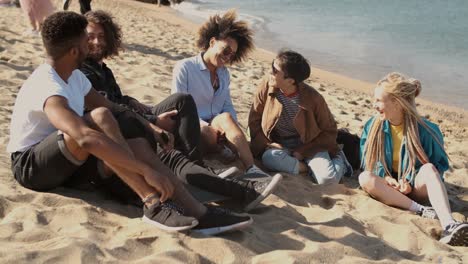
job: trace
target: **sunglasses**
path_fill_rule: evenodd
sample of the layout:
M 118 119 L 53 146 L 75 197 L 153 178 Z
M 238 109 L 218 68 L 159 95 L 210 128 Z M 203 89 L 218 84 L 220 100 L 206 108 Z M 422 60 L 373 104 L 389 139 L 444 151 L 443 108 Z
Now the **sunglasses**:
M 227 46 L 223 48 L 222 53 L 223 56 L 232 58 L 233 57 L 235 56 L 236 52 L 232 50 L 230 46 Z

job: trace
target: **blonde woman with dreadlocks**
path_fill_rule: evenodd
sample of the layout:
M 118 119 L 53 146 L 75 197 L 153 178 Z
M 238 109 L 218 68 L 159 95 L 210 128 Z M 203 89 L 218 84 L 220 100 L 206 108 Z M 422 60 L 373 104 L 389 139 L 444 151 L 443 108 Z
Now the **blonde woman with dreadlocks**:
M 449 245 L 468 246 L 468 224 L 457 222 L 453 219 L 445 187 L 443 181 L 443 174 L 449 167 L 448 158 L 443 146 L 443 137 L 437 125 L 421 117 L 416 110 L 415 98 L 420 94 L 422 88 L 420 82 L 414 79 L 408 79 L 400 73 L 391 73 L 379 82 L 374 92 L 374 107 L 378 113 L 365 124 L 361 140 L 361 152 L 364 171 L 359 175 L 359 182 L 362 188 L 376 199 L 388 205 L 397 207 L 411 211 L 428 218 L 439 219 L 444 230 L 441 237 L 440 241 Z M 420 204 L 429 202 L 433 207 L 424 206 Z
M 242 61 L 254 47 L 252 37 L 253 33 L 245 21 L 237 20 L 236 11 L 231 10 L 222 15 L 215 15 L 202 25 L 198 33 L 197 45 L 201 52 L 196 56 L 179 61 L 173 69 L 172 93 L 187 93 L 193 96 L 200 119 L 201 133 L 203 144 L 208 151 L 222 153 L 228 151 L 236 152 L 246 169 L 246 176 L 265 178 L 270 176 L 255 165 L 248 141 L 239 126 L 236 112 L 234 108 L 230 94 L 230 75 L 226 66 Z M 271 179 L 274 187 L 281 179 L 281 174 L 277 174 Z

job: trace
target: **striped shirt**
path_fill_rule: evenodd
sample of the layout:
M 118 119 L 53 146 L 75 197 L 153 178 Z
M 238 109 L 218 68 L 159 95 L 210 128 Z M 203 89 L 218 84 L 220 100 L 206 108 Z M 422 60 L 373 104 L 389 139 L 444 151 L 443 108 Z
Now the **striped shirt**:
M 295 117 L 299 110 L 299 93 L 295 93 L 288 96 L 284 95 L 281 91 L 276 92 L 276 97 L 283 107 L 280 117 L 274 128 L 274 134 L 280 138 L 285 138 L 300 137 L 295 127 L 293 122 Z

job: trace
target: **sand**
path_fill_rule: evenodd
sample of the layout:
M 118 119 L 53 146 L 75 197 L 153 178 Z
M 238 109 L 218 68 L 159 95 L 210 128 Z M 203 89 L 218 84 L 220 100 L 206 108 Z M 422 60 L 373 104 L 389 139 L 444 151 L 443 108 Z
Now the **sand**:
M 184 233 L 166 233 L 140 221 L 141 209 L 122 205 L 98 194 L 61 188 L 53 193 L 39 193 L 28 190 L 16 183 L 10 170 L 10 159 L 5 150 L 9 135 L 9 123 L 16 94 L 21 85 L 45 57 L 40 38 L 22 36 L 27 24 L 20 9 L 1 7 L 0 15 L 0 154 L 0 263 L 94 263 L 98 262 L 125 263 L 307 263 L 312 262 L 335 263 L 363 263 L 377 261 L 383 263 L 405 262 L 468 263 L 468 249 L 443 245 L 437 241 L 441 232 L 438 221 L 425 219 L 404 211 L 386 206 L 372 199 L 359 189 L 356 178 L 347 178 L 343 185 L 323 187 L 314 185 L 306 176 L 286 175 L 280 187 L 264 202 L 265 206 L 253 211 L 254 224 L 244 231 L 231 233 L 215 237 L 207 237 Z M 172 69 L 176 61 L 196 54 L 195 39 L 196 25 L 177 17 L 172 10 L 138 2 L 114 0 L 94 0 L 93 9 L 104 9 L 112 13 L 123 28 L 126 50 L 120 57 L 107 61 L 125 93 L 149 103 L 156 103 L 169 95 Z M 445 175 L 455 219 L 465 222 L 468 215 L 468 154 L 466 113 L 458 109 L 421 101 L 420 112 L 439 125 L 445 136 L 447 151 L 451 158 L 451 168 Z M 360 133 L 364 122 L 372 115 L 370 89 L 374 85 L 314 68 L 310 82 L 324 96 L 341 127 L 348 127 L 353 133 Z M 254 89 L 264 74 L 268 72 L 273 54 L 259 48 L 247 61 L 230 68 L 232 96 L 242 127 L 246 129 L 248 113 Z M 71 10 L 79 10 L 78 1 L 72 1 Z M 55 0 L 56 7 L 62 2 Z

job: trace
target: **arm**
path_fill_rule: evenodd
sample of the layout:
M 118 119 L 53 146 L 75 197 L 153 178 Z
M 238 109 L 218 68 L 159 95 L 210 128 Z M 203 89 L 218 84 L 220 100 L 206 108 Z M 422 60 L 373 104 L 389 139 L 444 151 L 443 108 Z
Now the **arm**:
M 172 149 L 174 144 L 174 138 L 172 134 L 168 132 L 149 122 L 140 115 L 135 113 L 134 116 L 139 122 L 143 124 L 147 131 L 155 136 L 157 142 L 167 150 Z M 111 110 L 115 114 L 130 110 L 120 105 L 114 103 L 110 101 L 93 89 L 92 88 L 85 98 L 85 104 L 88 109 L 94 109 L 98 107 L 105 107 Z
M 76 114 L 68 105 L 68 101 L 64 97 L 55 95 L 48 98 L 44 104 L 44 111 L 51 123 L 58 129 L 72 138 L 85 151 L 111 164 L 127 168 L 132 171 L 141 175 L 148 175 L 152 173 L 150 167 L 136 159 L 122 147 L 106 136 L 102 133 L 90 128 L 81 117 Z
M 314 115 L 317 126 L 320 132 L 313 140 L 295 149 L 294 151 L 302 155 L 306 152 L 310 155 L 315 155 L 317 152 L 326 150 L 329 151 L 336 151 L 337 143 L 336 144 L 337 130 L 337 126 L 333 116 L 328 106 L 323 97 L 319 95 L 319 100 L 315 101 Z
M 188 72 L 184 65 L 180 60 L 175 66 L 173 70 L 172 86 L 171 93 L 172 94 L 179 92 L 180 93 L 189 93 L 188 88 Z
M 271 141 L 265 135 L 261 126 L 262 118 L 268 92 L 267 78 L 257 87 L 257 90 L 255 94 L 253 103 L 250 110 L 248 121 L 249 133 L 250 133 L 252 150 L 253 154 L 256 156 L 260 155 Z

